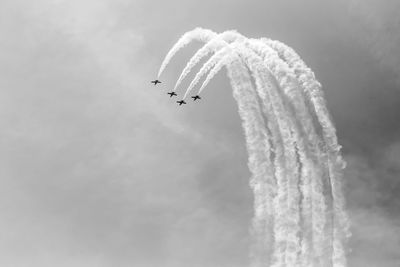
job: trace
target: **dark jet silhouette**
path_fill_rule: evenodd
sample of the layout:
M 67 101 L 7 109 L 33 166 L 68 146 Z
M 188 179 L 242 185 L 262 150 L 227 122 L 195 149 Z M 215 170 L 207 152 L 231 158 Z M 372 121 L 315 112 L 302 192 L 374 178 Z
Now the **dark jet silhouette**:
M 156 80 L 150 82 L 153 83 L 154 85 L 158 85 L 157 84 L 162 82 L 160 81 L 156 79 Z
M 202 98 L 198 95 L 190 97 L 193 98 L 193 101 L 197 101 L 195 100 L 200 99 Z
M 174 91 L 166 93 L 171 96 L 170 97 L 174 96 L 178 96 L 177 95 Z
M 177 101 L 177 102 L 179 105 L 180 107 L 182 104 L 186 104 L 187 103 L 183 100 L 179 100 L 181 101 Z

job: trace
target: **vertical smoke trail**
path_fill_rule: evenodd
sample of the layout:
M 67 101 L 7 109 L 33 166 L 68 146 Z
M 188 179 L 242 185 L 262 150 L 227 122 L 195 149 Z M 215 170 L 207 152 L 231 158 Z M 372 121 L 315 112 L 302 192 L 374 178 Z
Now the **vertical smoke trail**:
M 270 98 L 279 127 L 284 147 L 284 154 L 285 158 L 280 159 L 279 166 L 283 167 L 285 171 L 281 175 L 277 176 L 277 194 L 274 200 L 274 231 L 275 235 L 274 260 L 276 266 L 280 266 L 287 263 L 288 265 L 294 262 L 288 257 L 289 255 L 288 250 L 289 244 L 287 236 L 292 231 L 286 219 L 290 216 L 289 211 L 289 195 L 290 185 L 289 177 L 297 177 L 295 172 L 297 169 L 295 165 L 297 163 L 294 149 L 292 136 L 288 122 L 283 116 L 284 111 L 277 108 L 276 102 L 279 101 L 278 96 L 269 93 Z M 264 89 L 267 83 L 264 75 L 262 75 L 260 65 L 255 64 L 255 59 L 250 57 L 249 53 L 242 53 L 253 75 L 257 85 L 261 90 L 269 92 L 268 90 Z
M 213 54 L 196 75 L 186 91 L 184 99 L 205 74 L 209 73 L 199 90 L 200 94 L 219 70 L 226 66 L 244 128 L 249 156 L 249 168 L 252 174 L 250 184 L 254 193 L 254 212 L 252 233 L 255 240 L 251 252 L 251 267 L 270 266 L 279 267 L 305 266 L 330 266 L 339 267 L 346 266 L 344 243 L 348 233 L 348 222 L 344 207 L 344 199 L 341 190 L 341 172 L 343 164 L 334 128 L 327 111 L 320 86 L 312 73 L 293 50 L 278 42 L 265 39 L 256 40 L 248 39 L 234 31 L 229 31 L 219 35 L 211 31 L 198 28 L 183 36 L 167 55 L 159 71 L 160 75 L 171 59 L 179 50 L 193 40 L 199 40 L 206 43 L 191 59 L 182 72 L 176 84 L 174 91 L 195 65 L 203 58 L 213 52 Z M 321 138 L 315 126 L 317 122 L 323 130 Z M 325 196 L 326 189 L 330 190 L 331 196 Z M 326 219 L 333 214 L 334 221 Z M 250 74 L 254 82 L 255 90 L 252 85 Z
M 262 108 L 264 113 L 268 118 L 272 118 L 267 123 L 269 131 L 273 136 L 272 142 L 276 148 L 275 157 L 275 165 L 273 167 L 270 156 L 266 165 L 271 175 L 263 176 L 255 176 L 250 183 L 253 189 L 255 199 L 254 204 L 255 214 L 253 220 L 253 228 L 254 234 L 258 234 L 255 239 L 263 238 L 258 246 L 253 247 L 253 253 L 257 253 L 261 249 L 266 250 L 253 260 L 253 266 L 264 266 L 266 262 L 270 262 L 272 260 L 267 256 L 271 253 L 264 253 L 271 250 L 265 246 L 273 240 L 272 232 L 265 231 L 273 226 L 272 218 L 273 212 L 273 201 L 275 193 L 276 181 L 270 171 L 274 172 L 275 176 L 284 178 L 284 174 L 283 170 L 285 169 L 282 151 L 282 144 L 278 144 L 278 135 L 280 135 L 276 125 L 276 121 L 270 104 L 269 108 L 264 106 Z M 242 50 L 235 51 L 237 45 L 233 45 L 228 48 L 225 56 L 221 61 L 216 64 L 207 77 L 199 91 L 200 93 L 204 87 L 212 78 L 224 65 L 228 65 L 231 70 L 235 73 L 247 73 L 248 71 L 245 66 L 237 64 L 237 61 L 233 61 L 239 54 L 248 67 L 256 83 L 256 90 L 263 102 L 268 98 L 268 91 L 264 89 L 264 84 L 260 79 L 252 65 L 247 63 L 247 58 L 243 56 Z M 232 82 L 234 88 L 240 88 L 239 84 Z M 263 151 L 263 153 L 271 154 L 269 152 Z M 249 109 L 245 105 L 244 110 Z M 261 127 L 266 128 L 264 123 Z M 260 228 L 264 225 L 264 229 Z
M 310 153 L 312 162 L 309 163 L 313 166 L 304 177 L 304 183 L 302 187 L 304 197 L 303 204 L 303 214 L 304 226 L 312 224 L 312 245 L 314 262 L 318 266 L 331 266 L 331 260 L 323 255 L 331 252 L 329 248 L 332 242 L 330 232 L 325 230 L 328 226 L 327 219 L 327 201 L 325 198 L 323 190 L 324 173 L 323 168 L 324 163 L 322 159 L 324 156 L 319 145 L 320 140 L 313 125 L 312 118 L 307 107 L 305 105 L 304 93 L 295 75 L 286 62 L 282 61 L 274 50 L 267 46 L 268 53 L 266 57 L 280 62 L 280 63 L 285 70 L 286 76 L 296 83 L 293 87 L 296 89 L 292 97 L 292 103 L 297 104 L 296 111 L 299 121 L 301 121 L 305 131 L 305 137 L 308 137 L 308 146 L 312 153 Z M 302 251 L 303 257 L 302 261 L 306 266 L 310 259 L 306 252 L 310 244 L 307 244 L 307 240 L 303 238 Z M 311 207 L 311 215 L 308 214 L 307 207 Z M 309 235 L 306 227 L 304 230 L 304 235 Z M 313 218 L 310 222 L 309 218 Z M 263 44 L 268 46 L 268 43 Z
M 271 233 L 264 232 L 268 222 L 268 215 L 264 213 L 263 193 L 271 189 L 265 187 L 263 181 L 266 180 L 270 181 L 274 179 L 269 142 L 266 139 L 267 131 L 259 129 L 265 129 L 260 109 L 252 86 L 250 77 L 247 70 L 240 60 L 233 54 L 234 59 L 227 65 L 228 75 L 230 79 L 233 90 L 233 94 L 238 104 L 239 112 L 243 122 L 243 127 L 245 130 L 247 149 L 249 154 L 249 168 L 252 173 L 250 184 L 254 192 L 254 204 L 255 214 L 253 220 L 252 232 L 255 243 L 251 251 L 252 267 L 262 267 L 264 263 L 269 261 L 268 256 L 262 249 L 268 249 L 267 244 L 273 241 Z
M 311 115 L 309 113 L 298 83 L 294 74 L 285 62 L 280 59 L 275 51 L 256 40 L 252 44 L 253 49 L 263 55 L 266 60 L 265 65 L 270 68 L 279 82 L 281 87 L 290 101 L 294 110 L 293 114 L 301 124 L 299 126 L 304 131 L 299 140 L 301 146 L 298 151 L 302 165 L 302 193 L 306 196 L 310 194 L 308 188 L 311 183 L 313 193 L 311 197 L 312 204 L 313 228 L 314 257 L 318 258 L 322 256 L 325 245 L 325 236 L 324 227 L 326 223 L 326 208 L 325 199 L 323 194 L 322 173 L 319 166 L 322 164 L 319 159 L 322 157 L 318 144 L 320 141 L 313 124 Z M 303 212 L 306 210 L 304 206 L 310 206 L 309 202 L 303 200 Z M 318 265 L 328 266 L 328 262 L 323 262 Z M 306 212 L 303 216 L 305 220 L 309 216 Z M 304 246 L 303 255 L 307 253 Z M 310 176 L 315 177 L 310 181 Z
M 350 236 L 349 225 L 349 220 L 345 211 L 345 203 L 342 191 L 342 175 L 341 171 L 345 164 L 340 154 L 340 146 L 337 141 L 336 132 L 328 112 L 320 85 L 315 79 L 315 75 L 305 64 L 293 49 L 277 41 L 269 42 L 294 69 L 301 83 L 303 88 L 313 104 L 315 112 L 323 131 L 323 135 L 328 151 L 328 162 L 334 210 L 334 228 L 333 260 L 334 266 L 346 266 L 345 253 L 343 243 Z
M 285 113 L 282 103 L 277 93 L 272 94 L 271 91 L 272 86 L 269 81 L 271 77 L 262 79 L 264 72 L 259 71 L 266 68 L 262 65 L 261 59 L 257 59 L 255 54 L 251 55 L 251 51 L 242 48 L 239 52 L 243 57 L 251 71 L 256 82 L 257 90 L 259 94 L 263 94 L 267 93 L 271 97 L 275 114 L 267 114 L 268 116 L 275 115 L 280 125 L 280 133 L 283 137 L 285 145 L 286 159 L 275 167 L 278 169 L 288 169 L 292 172 L 286 176 L 283 174 L 277 175 L 278 181 L 278 195 L 275 201 L 275 209 L 277 212 L 275 228 L 277 240 L 275 257 L 277 258 L 276 263 L 278 266 L 285 263 L 289 266 L 293 266 L 297 260 L 297 244 L 298 240 L 297 236 L 298 226 L 298 209 L 294 208 L 294 212 L 287 212 L 288 207 L 297 207 L 298 197 L 297 187 L 298 169 L 294 142 L 291 131 L 295 131 L 293 124 L 289 127 L 288 123 L 290 120 Z M 228 61 L 232 52 L 230 48 L 230 54 L 227 49 L 223 49 L 214 57 L 222 57 L 218 54 L 225 54 L 224 58 L 213 68 L 200 89 L 199 94 L 204 87 L 212 78 Z M 269 190 L 266 199 L 272 199 L 272 190 Z M 290 217 L 291 221 L 287 224 L 284 217 Z M 270 90 L 264 87 L 269 84 Z M 264 96 L 264 102 L 271 102 L 266 100 Z M 288 237 L 287 232 L 291 232 Z M 202 74 L 201 70 L 198 74 Z M 190 91 L 192 87 L 187 90 Z
M 296 205 L 296 201 L 298 201 L 298 197 L 296 185 L 297 182 L 295 178 L 290 187 L 292 189 L 290 194 L 287 195 L 291 196 L 293 200 L 294 198 L 294 204 L 290 205 L 290 206 L 294 207 L 294 209 L 291 214 L 295 217 L 292 218 L 294 218 L 293 223 L 295 224 L 290 228 L 294 229 L 298 229 L 298 216 L 299 210 L 295 207 L 298 207 L 298 205 Z M 296 142 L 297 142 L 296 146 L 299 146 L 299 149 L 298 149 L 302 163 L 304 166 L 308 163 L 305 160 L 305 158 L 304 153 L 300 152 L 304 150 L 304 146 L 303 141 L 298 133 L 298 130 L 296 130 L 297 134 L 296 135 Z M 296 234 L 296 230 L 294 230 L 294 234 L 292 234 L 291 240 L 295 240 L 297 239 Z M 303 166 L 302 170 L 303 170 L 303 177 L 305 176 L 307 168 Z M 258 64 L 258 66 L 256 66 L 256 69 L 262 69 L 263 67 L 262 65 Z M 296 250 L 294 249 L 295 253 L 294 251 L 292 258 L 295 259 L 296 257 Z M 254 62 L 249 64 L 250 69 L 252 65 L 256 65 Z M 256 82 L 260 74 L 258 74 L 258 77 L 256 74 L 255 78 Z M 268 80 L 263 82 L 264 84 L 268 84 Z M 296 175 L 290 175 L 290 177 L 296 177 Z M 292 262 L 288 265 L 292 265 L 294 264 L 292 259 Z M 253 73 L 257 72 L 253 69 Z M 209 76 L 213 76 L 211 72 Z M 292 246 L 296 248 L 296 245 Z M 218 69 L 217 67 L 214 69 Z M 282 208 L 279 209 L 282 210 Z M 258 87 L 260 86 L 259 84 Z M 203 85 L 202 88 L 204 87 Z M 293 130 L 293 125 L 292 128 Z

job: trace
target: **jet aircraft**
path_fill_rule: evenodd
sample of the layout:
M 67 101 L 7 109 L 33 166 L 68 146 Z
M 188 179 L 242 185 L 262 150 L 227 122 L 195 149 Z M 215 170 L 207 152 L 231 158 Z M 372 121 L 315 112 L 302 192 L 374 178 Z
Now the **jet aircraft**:
M 160 82 L 157 78 L 156 80 L 150 82 L 153 83 L 154 85 L 158 85 L 156 84 L 161 83 L 161 80 Z
M 177 101 L 177 102 L 179 105 L 180 107 L 182 104 L 186 104 L 187 103 L 183 100 L 179 100 L 181 101 Z
M 190 97 L 193 98 L 193 101 L 197 101 L 195 100 L 200 99 L 202 98 L 198 95 Z
M 171 96 L 169 97 L 177 96 L 177 94 L 173 91 L 171 92 L 166 93 L 169 95 Z

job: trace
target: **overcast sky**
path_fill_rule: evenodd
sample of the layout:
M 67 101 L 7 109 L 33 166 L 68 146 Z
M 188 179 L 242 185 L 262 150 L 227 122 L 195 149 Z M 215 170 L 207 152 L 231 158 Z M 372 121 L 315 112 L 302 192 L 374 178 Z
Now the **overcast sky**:
M 349 262 L 351 267 L 400 267 L 400 2 L 396 0 L 321 1 L 317 0 L 288 1 L 186 0 L 152 1 L 142 0 L 0 0 L 0 267 L 239 267 L 248 266 L 249 227 L 252 214 L 252 194 L 248 186 L 247 156 L 240 121 L 226 75 L 222 72 L 208 85 L 201 103 L 178 108 L 166 95 L 189 57 L 200 46 L 196 43 L 180 53 L 164 74 L 162 86 L 154 87 L 150 85 L 165 54 L 181 34 L 198 26 L 220 31 L 235 29 L 250 37 L 267 37 L 280 40 L 293 47 L 313 70 L 323 86 L 328 103 L 348 165 L 345 173 L 348 208 L 352 221 Z

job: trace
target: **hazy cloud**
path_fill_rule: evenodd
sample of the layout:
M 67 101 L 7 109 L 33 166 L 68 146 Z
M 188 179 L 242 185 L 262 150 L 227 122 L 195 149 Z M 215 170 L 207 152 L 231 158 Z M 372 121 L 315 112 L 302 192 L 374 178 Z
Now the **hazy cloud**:
M 5 0 L 0 3 L 0 186 L 0 265 L 18 267 L 77 266 L 88 267 L 131 266 L 146 267 L 247 266 L 248 226 L 252 215 L 252 198 L 248 183 L 247 159 L 240 122 L 227 80 L 223 75 L 217 76 L 204 93 L 205 101 L 179 109 L 164 95 L 197 45 L 193 45 L 179 55 L 165 74 L 163 87 L 153 87 L 149 83 L 156 73 L 163 56 L 180 34 L 197 26 L 209 27 L 217 31 L 236 28 L 248 36 L 265 36 L 281 40 L 294 47 L 316 73 L 323 86 L 348 163 L 346 194 L 353 223 L 352 252 L 349 256 L 350 266 L 399 266 L 399 260 L 399 143 L 399 111 L 400 97 L 396 80 L 398 76 L 398 5 L 396 1 L 353 1 L 352 5 L 310 0 L 300 2 L 220 1 L 161 1 L 157 3 L 141 0 L 89 0 L 83 1 L 41 0 L 37 1 Z
M 399 29 L 400 25 L 400 2 L 395 0 L 384 1 L 374 0 L 366 0 L 362 1 L 356 0 L 352 0 L 345 3 L 348 7 L 348 10 L 353 17 L 351 22 L 355 24 L 353 30 L 355 35 L 361 37 L 360 41 L 360 45 L 367 45 L 374 57 L 381 63 L 383 67 L 394 72 L 399 80 L 400 68 L 400 33 Z

